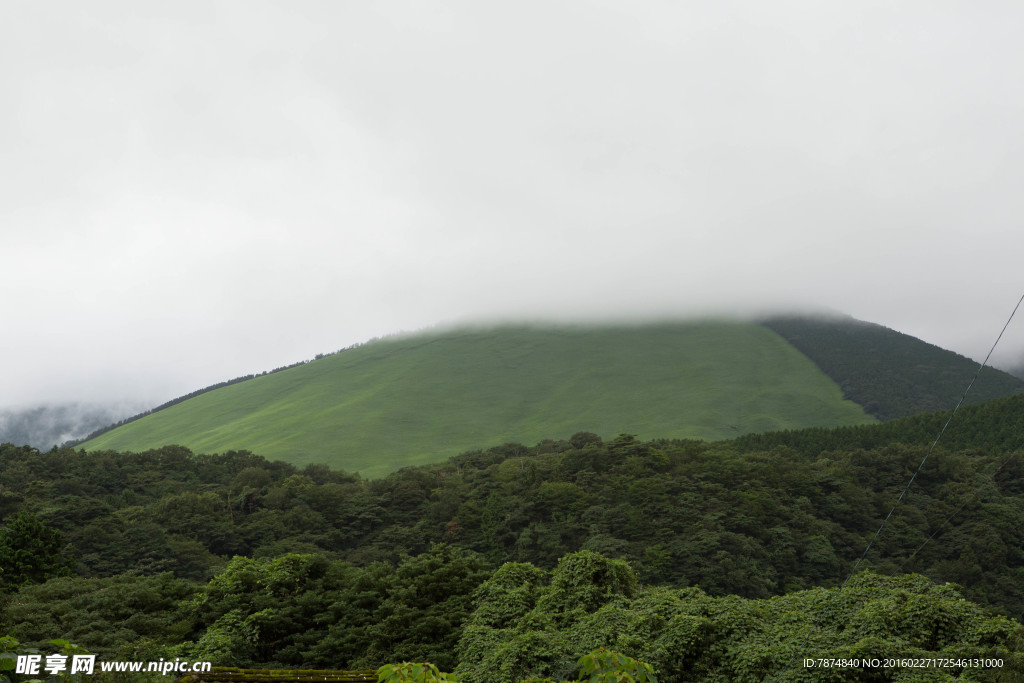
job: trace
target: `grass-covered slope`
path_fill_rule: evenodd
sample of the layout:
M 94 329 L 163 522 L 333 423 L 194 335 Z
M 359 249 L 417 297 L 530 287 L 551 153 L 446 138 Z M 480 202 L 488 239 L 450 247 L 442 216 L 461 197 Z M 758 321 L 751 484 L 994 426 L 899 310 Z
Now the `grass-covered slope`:
M 115 429 L 82 444 L 85 449 L 143 450 L 174 442 L 204 453 L 242 448 L 297 464 L 320 462 L 373 477 L 408 465 L 436 461 L 482 445 L 505 441 L 532 443 L 555 434 L 589 431 L 608 438 L 624 431 L 646 437 L 725 439 L 746 433 L 814 426 L 851 425 L 874 421 L 857 404 L 843 399 L 841 389 L 806 357 L 772 331 L 755 323 L 702 321 L 627 327 L 507 327 L 468 329 L 381 340 L 299 366 L 210 391 Z
M 845 397 L 859 404 L 870 414 L 883 421 L 920 413 L 951 409 L 963 395 L 969 381 L 978 370 L 978 362 L 886 327 L 846 317 L 774 317 L 763 322 L 809 357 L 842 388 Z M 965 403 L 978 403 L 1013 394 L 1024 393 L 1024 381 L 1007 373 L 990 367 L 984 369 L 966 399 Z

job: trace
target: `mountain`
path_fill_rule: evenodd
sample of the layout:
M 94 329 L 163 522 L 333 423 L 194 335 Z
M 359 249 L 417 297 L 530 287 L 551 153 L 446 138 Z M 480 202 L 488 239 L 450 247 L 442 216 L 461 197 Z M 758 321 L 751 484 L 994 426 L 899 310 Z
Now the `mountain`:
M 907 401 L 890 396 L 906 393 L 902 385 L 890 392 L 875 376 L 821 362 L 821 349 L 839 338 L 844 354 L 871 340 L 879 327 L 858 322 L 848 334 L 849 320 L 823 321 L 820 329 L 842 329 L 832 336 L 795 334 L 792 319 L 774 319 L 766 322 L 687 321 L 628 326 L 504 326 L 454 329 L 379 340 L 276 372 L 221 386 L 104 432 L 80 445 L 83 449 L 143 450 L 174 442 L 203 453 L 243 449 L 299 465 L 319 462 L 374 478 L 408 465 L 434 462 L 485 444 L 503 441 L 530 443 L 556 435 L 591 432 L 605 438 L 628 432 L 647 438 L 721 439 L 774 430 L 852 425 L 877 421 L 865 407 L 894 404 L 907 415 L 927 409 L 922 400 L 951 404 L 927 378 L 935 372 L 962 377 L 962 387 L 970 380 L 969 360 L 895 332 L 897 343 L 870 346 L 881 373 L 896 373 L 909 362 L 939 369 L 907 376 L 921 390 Z M 1024 383 L 1012 378 L 996 395 L 1022 392 Z M 922 361 L 896 353 L 904 347 L 917 350 Z
M 624 431 L 648 437 L 723 438 L 773 429 L 864 423 L 873 419 L 856 405 L 843 399 L 839 388 L 802 354 L 769 329 L 751 322 L 700 321 L 631 326 L 508 326 L 451 330 L 379 340 L 289 369 L 216 389 L 119 427 L 82 444 L 85 449 L 140 450 L 174 442 L 205 453 L 242 448 L 298 464 L 318 462 L 375 477 L 405 465 L 432 462 L 495 441 L 534 442 L 552 435 L 589 431 L 608 438 Z

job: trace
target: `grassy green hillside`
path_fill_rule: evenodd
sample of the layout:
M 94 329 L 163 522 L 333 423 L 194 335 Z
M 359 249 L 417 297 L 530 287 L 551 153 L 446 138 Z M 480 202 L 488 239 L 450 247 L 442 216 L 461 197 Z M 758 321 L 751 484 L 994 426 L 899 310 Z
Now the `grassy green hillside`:
M 85 449 L 143 450 L 173 442 L 203 453 L 242 448 L 297 464 L 320 462 L 372 477 L 409 465 L 436 461 L 482 445 L 505 441 L 533 443 L 550 435 L 589 431 L 608 438 L 624 431 L 645 438 L 728 438 L 751 432 L 818 426 L 851 425 L 874 421 L 857 404 L 844 400 L 839 386 L 779 335 L 759 324 L 703 321 L 627 327 L 506 327 L 457 330 L 377 341 L 286 370 L 216 389 L 109 431 L 81 445 Z

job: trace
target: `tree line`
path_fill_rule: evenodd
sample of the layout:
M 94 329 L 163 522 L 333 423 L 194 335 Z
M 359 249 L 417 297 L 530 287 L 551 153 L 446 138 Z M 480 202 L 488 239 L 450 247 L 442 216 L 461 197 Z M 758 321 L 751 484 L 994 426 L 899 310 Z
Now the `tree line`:
M 240 451 L 208 456 L 171 446 L 137 454 L 0 446 L 0 520 L 27 510 L 65 537 L 63 552 L 77 576 L 111 577 L 129 568 L 146 576 L 168 571 L 184 579 L 207 581 L 235 555 L 257 558 L 314 552 L 362 566 L 422 553 L 433 543 L 448 543 L 479 554 L 495 567 L 506 561 L 529 562 L 550 570 L 564 554 L 586 549 L 631 562 L 645 583 L 701 587 L 712 594 L 761 598 L 842 581 L 930 447 L 921 439 L 940 416 L 922 416 L 902 422 L 906 443 L 890 432 L 897 423 L 832 430 L 804 430 L 726 442 L 640 441 L 626 434 L 608 441 L 587 433 L 530 447 L 512 444 L 466 453 L 439 464 L 407 468 L 377 481 L 316 465 L 299 468 Z M 936 580 L 960 583 L 971 599 L 1019 618 L 1024 614 L 1024 463 L 1016 454 L 1022 396 L 962 409 L 962 426 L 934 453 L 863 566 L 884 573 L 920 572 Z
M 378 562 L 363 568 L 319 555 L 290 554 L 266 559 L 235 558 L 209 582 L 198 585 L 164 574 L 146 577 L 126 574 L 101 579 L 59 578 L 20 588 L 6 606 L 0 630 L 23 646 L 45 648 L 54 635 L 109 659 L 210 661 L 219 666 L 283 669 L 378 669 L 394 680 L 458 680 L 467 683 L 515 683 L 519 681 L 590 679 L 599 657 L 630 666 L 633 672 L 664 683 L 688 681 L 837 680 L 883 681 L 926 680 L 1013 680 L 1024 673 L 1024 626 L 963 599 L 956 585 L 937 584 L 919 575 L 886 576 L 862 572 L 842 588 L 814 588 L 765 599 L 710 595 L 702 589 L 644 585 L 629 563 L 588 551 L 566 554 L 550 572 L 529 563 L 505 563 L 494 570 L 477 554 L 442 544 L 393 566 Z M 846 660 L 845 669 L 824 672 L 805 666 L 804 660 Z M 913 659 L 946 661 L 923 671 L 906 662 Z M 418 668 L 423 678 L 409 678 L 413 668 L 396 666 L 403 661 L 431 663 Z M 631 680 L 613 675 L 595 680 Z
M 755 666 L 745 659 L 764 644 L 723 645 L 738 632 L 714 623 L 741 623 L 770 642 L 776 632 L 748 621 L 809 609 L 842 582 L 930 447 L 942 415 L 924 415 L 879 426 L 775 433 L 725 442 L 641 441 L 627 434 L 607 441 L 587 432 L 528 446 L 505 444 L 372 480 L 314 464 L 301 468 L 239 450 L 211 456 L 173 445 L 137 454 L 0 445 L 0 629 L 26 642 L 57 637 L 138 658 L 201 654 L 233 665 L 374 666 L 403 659 L 426 660 L 473 681 L 467 652 L 501 651 L 509 660 L 548 651 L 542 661 L 515 665 L 489 660 L 488 669 L 507 667 L 509 681 L 528 670 L 563 678 L 581 655 L 580 626 L 563 620 L 548 593 L 562 564 L 580 562 L 620 588 L 586 588 L 603 620 L 620 628 L 601 643 L 653 664 L 662 673 L 675 670 L 667 656 L 694 638 L 704 663 L 658 680 L 713 680 L 714 671 L 762 671 L 785 658 L 781 648 Z M 963 409 L 861 566 L 874 574 L 862 581 L 890 608 L 926 592 L 903 622 L 931 620 L 947 629 L 914 646 L 919 652 L 942 652 L 960 642 L 982 643 L 983 621 L 1024 616 L 1024 464 L 1020 455 L 1023 397 L 1013 397 Z M 642 595 L 669 603 L 704 604 L 705 613 L 647 611 L 633 603 Z M 663 654 L 625 642 L 647 619 L 669 630 L 644 632 L 643 642 L 663 642 Z M 953 616 L 945 602 L 968 598 L 971 612 Z M 912 642 L 889 631 L 900 643 L 855 651 L 892 652 Z M 473 630 L 488 609 L 509 615 Z M 1001 645 L 1016 653 L 1012 631 L 996 630 L 1008 639 Z

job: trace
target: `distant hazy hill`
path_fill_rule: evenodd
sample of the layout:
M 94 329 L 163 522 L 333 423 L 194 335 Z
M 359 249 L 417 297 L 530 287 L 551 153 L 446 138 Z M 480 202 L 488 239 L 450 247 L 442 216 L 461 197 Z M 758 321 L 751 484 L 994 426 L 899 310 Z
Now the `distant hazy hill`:
M 216 389 L 126 424 L 82 444 L 83 449 L 140 450 L 174 442 L 204 453 L 240 448 L 299 464 L 319 462 L 376 477 L 405 465 L 436 461 L 482 445 L 505 441 L 532 443 L 547 437 L 589 431 L 607 438 L 624 431 L 646 438 L 667 437 L 727 438 L 750 432 L 812 426 L 850 425 L 873 421 L 859 406 L 843 399 L 840 389 L 805 356 L 772 331 L 756 323 L 686 322 L 628 327 L 506 327 L 466 329 L 381 340 L 281 371 Z
M 1018 361 L 1017 363 L 1009 367 L 1007 367 L 1005 371 L 1009 374 L 1019 379 L 1024 380 L 1024 361 Z
M 301 465 L 317 461 L 372 477 L 409 465 L 436 461 L 487 444 L 509 441 L 527 443 L 586 430 L 607 438 L 623 432 L 646 437 L 719 439 L 772 430 L 863 424 L 887 417 L 951 407 L 978 365 L 972 361 L 879 326 L 846 319 L 811 321 L 779 318 L 768 323 L 695 321 L 632 326 L 512 326 L 455 330 L 380 340 L 289 368 L 204 392 L 99 435 L 81 445 L 87 449 L 141 450 L 175 442 L 202 453 L 242 449 Z M 977 399 L 1022 392 L 1024 382 L 991 370 L 1004 384 L 978 383 Z
M 29 445 L 44 451 L 72 439 L 79 439 L 99 428 L 138 410 L 139 406 L 97 405 L 73 403 L 64 403 L 0 410 L 0 443 L 8 442 L 18 445 Z

